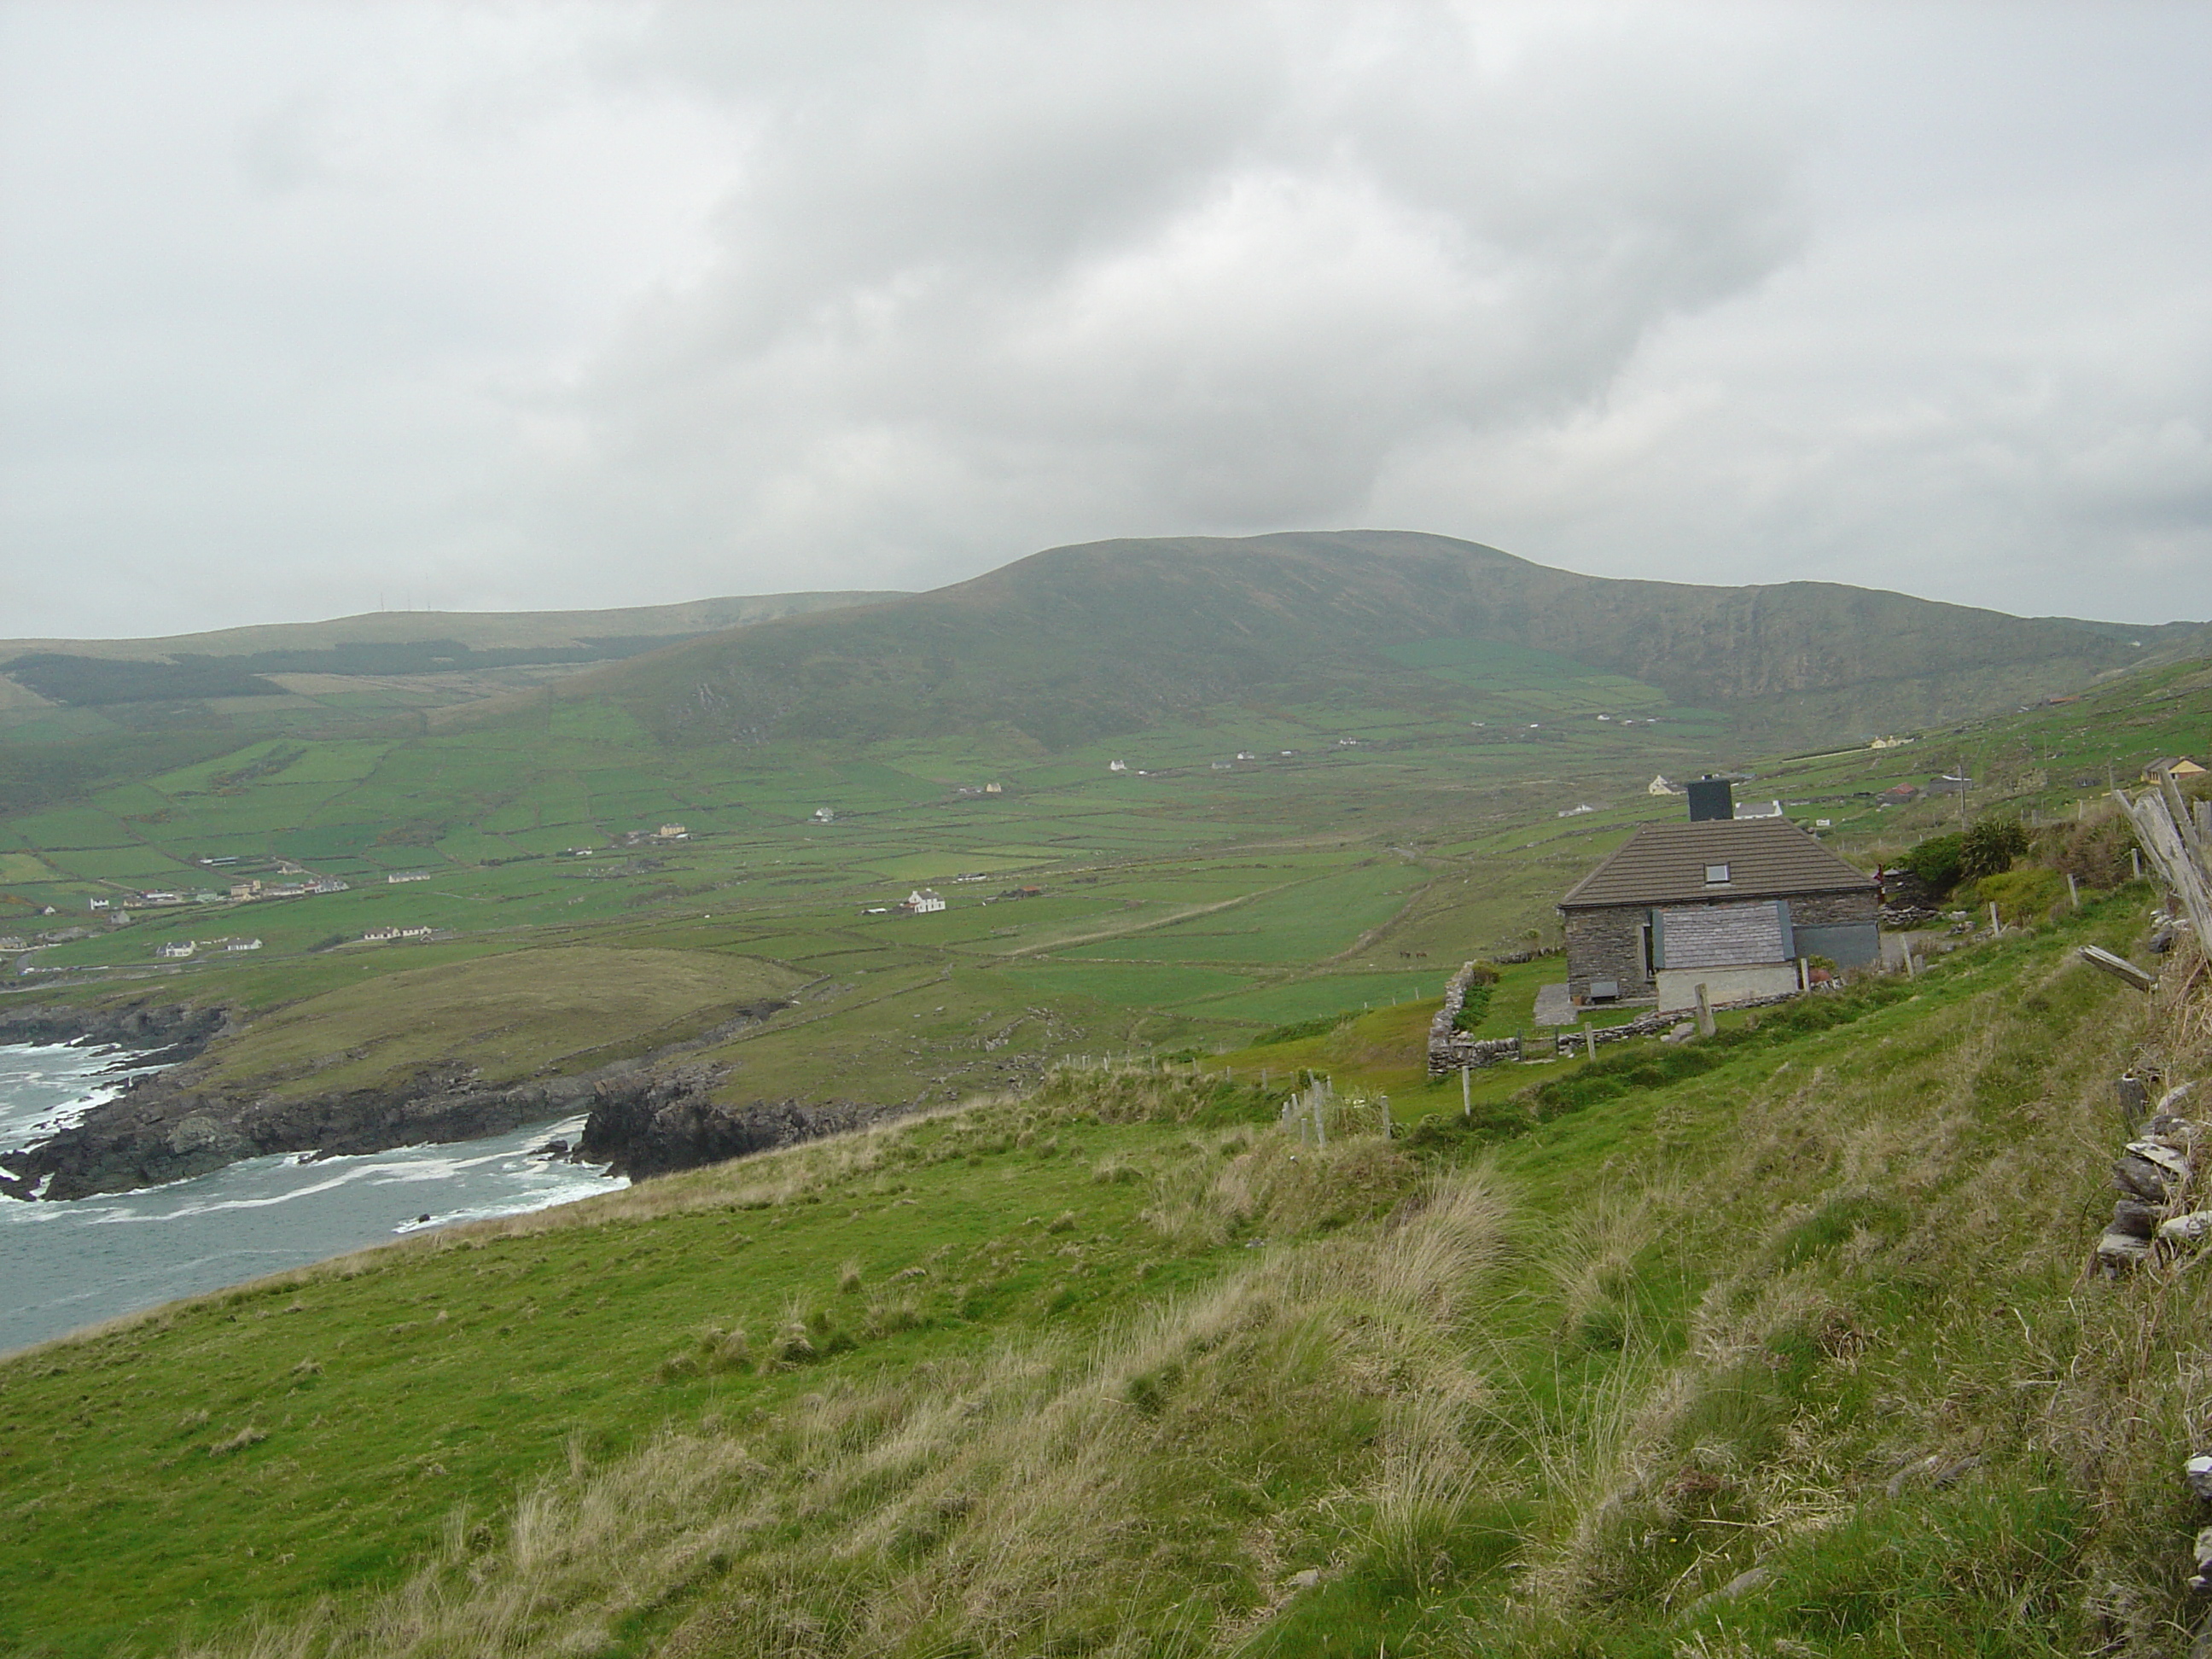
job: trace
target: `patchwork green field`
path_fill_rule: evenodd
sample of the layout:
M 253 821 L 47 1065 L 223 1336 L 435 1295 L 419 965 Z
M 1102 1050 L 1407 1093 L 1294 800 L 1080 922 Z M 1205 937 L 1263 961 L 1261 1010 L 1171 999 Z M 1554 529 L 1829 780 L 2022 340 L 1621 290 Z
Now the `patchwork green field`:
M 92 935 L 40 948 L 16 987 L 163 985 L 260 1009 L 368 977 L 528 946 L 714 952 L 822 982 L 807 1004 L 711 1054 L 731 1099 L 815 1094 L 940 1101 L 1030 1076 L 1055 1054 L 1234 1048 L 1274 1024 L 1433 994 L 1458 962 L 1554 940 L 1553 899 L 1637 823 L 1682 810 L 1644 785 L 1721 766 L 1757 775 L 1741 793 L 1771 796 L 1868 865 L 1957 821 L 1955 800 L 1881 805 L 1877 792 L 1963 764 L 1977 781 L 1967 807 L 2055 820 L 2159 753 L 2182 752 L 2212 726 L 2212 671 L 2186 663 L 2112 683 L 2079 699 L 1903 743 L 1765 762 L 1722 748 L 1690 722 L 1638 725 L 1588 716 L 1518 735 L 1404 714 L 1359 728 L 1348 711 L 1236 711 L 1052 757 L 1018 738 L 665 748 L 621 708 L 553 699 L 513 724 L 377 738 L 265 739 L 1 821 L 0 927 L 49 934 L 74 923 Z M 339 893 L 143 909 L 121 929 L 87 907 L 144 886 L 224 896 L 241 869 L 275 883 L 283 860 L 349 885 Z M 1502 1036 L 1525 1026 L 1542 964 L 1516 973 L 1485 1029 Z M 918 885 L 938 885 L 950 908 L 919 916 L 895 908 Z M 363 945 L 362 934 L 391 926 L 434 930 L 429 940 Z M 156 946 L 191 939 L 207 947 L 183 965 L 160 963 Z M 251 937 L 263 948 L 242 957 L 219 946 Z M 662 823 L 682 824 L 684 840 L 654 843 Z

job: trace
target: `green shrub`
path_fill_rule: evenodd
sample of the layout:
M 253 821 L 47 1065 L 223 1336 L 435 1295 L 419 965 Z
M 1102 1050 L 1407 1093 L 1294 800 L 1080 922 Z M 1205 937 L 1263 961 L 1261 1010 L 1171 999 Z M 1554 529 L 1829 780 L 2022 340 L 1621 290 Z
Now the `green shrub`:
M 2017 817 L 1990 816 L 1976 820 L 1961 836 L 1959 861 L 1960 878 L 1971 881 L 2004 873 L 2029 850 L 2029 836 Z
M 1477 1030 L 1487 1015 L 1494 993 L 1492 984 L 1472 984 L 1468 987 L 1464 1002 L 1454 1022 L 1456 1030 L 1470 1033 Z
M 1961 878 L 1961 856 L 1963 836 L 1956 832 L 1935 836 L 1916 845 L 1900 859 L 1899 863 L 1940 894 L 1948 892 Z

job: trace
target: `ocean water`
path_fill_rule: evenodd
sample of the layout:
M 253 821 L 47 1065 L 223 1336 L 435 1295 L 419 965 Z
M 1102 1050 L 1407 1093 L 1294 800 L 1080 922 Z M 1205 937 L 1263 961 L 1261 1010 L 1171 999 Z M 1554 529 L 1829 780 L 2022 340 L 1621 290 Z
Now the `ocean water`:
M 49 1203 L 0 1198 L 0 1352 L 175 1297 L 205 1292 L 433 1227 L 542 1209 L 626 1186 L 601 1170 L 537 1156 L 533 1150 L 556 1136 L 574 1141 L 584 1121 L 580 1115 L 489 1139 L 303 1163 L 291 1154 L 249 1160 L 194 1179 L 129 1194 Z M 117 1092 L 128 1058 L 112 1051 L 67 1047 L 0 1047 L 0 1148 L 16 1149 L 52 1133 Z

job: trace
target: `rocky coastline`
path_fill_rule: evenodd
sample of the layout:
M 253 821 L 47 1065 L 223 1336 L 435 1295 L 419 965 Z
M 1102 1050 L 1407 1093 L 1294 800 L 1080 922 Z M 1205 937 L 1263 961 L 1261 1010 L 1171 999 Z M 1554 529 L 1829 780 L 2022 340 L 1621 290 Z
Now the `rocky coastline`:
M 215 1038 L 235 1028 L 228 1010 L 219 1005 L 134 1003 L 88 1008 L 46 1004 L 0 1009 L 0 1046 L 45 1046 L 65 1044 L 90 1047 L 115 1047 L 134 1051 L 133 1065 L 174 1063 L 195 1057 Z
M 577 1162 L 608 1164 L 612 1173 L 641 1179 L 712 1164 L 866 1127 L 907 1113 L 911 1107 L 843 1101 L 809 1102 L 794 1099 L 728 1105 L 711 1098 L 717 1073 L 698 1068 L 602 1083 L 597 1088 L 589 1120 L 571 1157 Z
M 586 1111 L 588 1122 L 569 1158 L 642 1179 L 848 1130 L 909 1109 L 847 1101 L 719 1103 L 711 1097 L 720 1073 L 700 1066 L 655 1066 L 692 1044 L 583 1074 L 502 1085 L 483 1084 L 462 1066 L 428 1066 L 393 1086 L 296 1097 L 208 1088 L 190 1066 L 133 1079 L 117 1097 L 92 1109 L 80 1121 L 27 1148 L 0 1154 L 0 1197 L 66 1200 L 157 1185 L 208 1173 L 239 1160 L 274 1154 L 352 1155 L 418 1144 L 472 1140 Z M 27 1008 L 0 1012 L 0 1043 L 106 1043 L 136 1050 L 131 1064 L 189 1060 L 234 1025 L 225 1009 L 136 1004 L 119 1009 Z

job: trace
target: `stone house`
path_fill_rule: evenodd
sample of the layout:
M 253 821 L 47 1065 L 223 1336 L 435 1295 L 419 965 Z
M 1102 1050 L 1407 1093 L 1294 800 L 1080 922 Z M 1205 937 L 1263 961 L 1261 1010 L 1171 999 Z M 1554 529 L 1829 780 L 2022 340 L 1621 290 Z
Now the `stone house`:
M 1568 891 L 1557 905 L 1564 918 L 1570 990 L 1577 1004 L 1655 1001 L 1662 1011 L 1694 1006 L 1696 985 L 1703 983 L 1715 1004 L 1801 989 L 1800 963 L 1817 955 L 1847 969 L 1878 960 L 1880 885 L 1784 817 L 1648 823 Z

